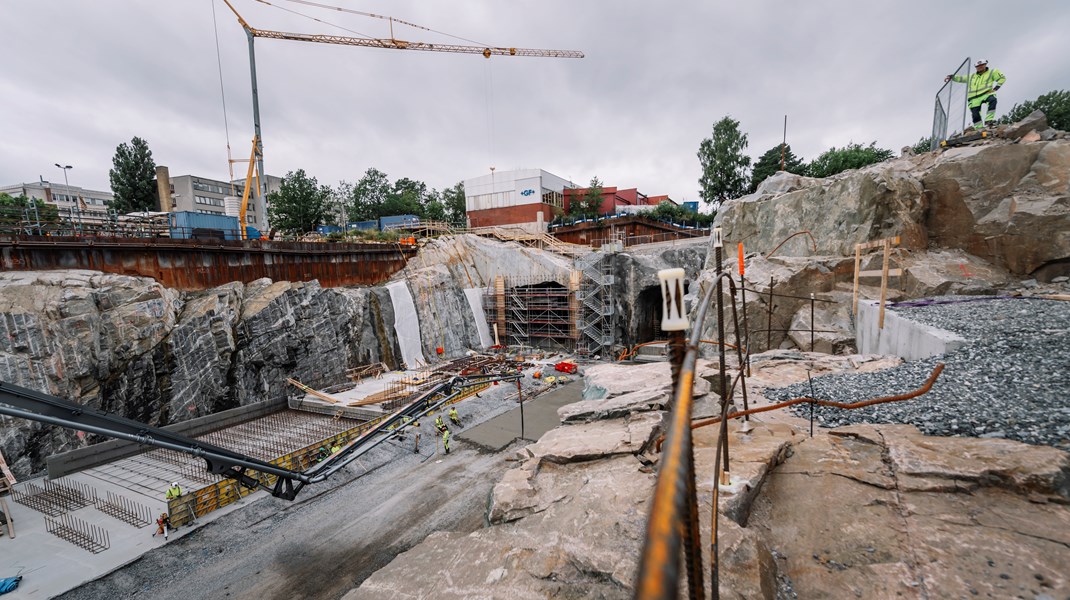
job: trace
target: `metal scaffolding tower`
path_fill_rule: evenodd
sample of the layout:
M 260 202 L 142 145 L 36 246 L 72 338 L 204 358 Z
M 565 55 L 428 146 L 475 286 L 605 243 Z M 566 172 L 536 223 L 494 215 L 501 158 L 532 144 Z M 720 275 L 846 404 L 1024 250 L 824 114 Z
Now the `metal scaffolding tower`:
M 524 277 L 498 277 L 493 288 L 488 288 L 484 304 L 489 322 L 496 324 L 502 343 L 507 346 L 549 349 L 570 352 L 574 350 L 578 336 L 576 315 L 575 286 L 555 281 L 539 281 Z
M 607 357 L 617 339 L 615 334 L 617 317 L 613 294 L 615 282 L 615 270 L 616 256 L 619 246 L 615 244 L 604 244 L 602 250 L 575 259 L 575 265 L 582 275 L 578 297 L 581 308 L 577 323 L 580 334 L 576 350 L 578 354 L 586 356 L 602 355 Z

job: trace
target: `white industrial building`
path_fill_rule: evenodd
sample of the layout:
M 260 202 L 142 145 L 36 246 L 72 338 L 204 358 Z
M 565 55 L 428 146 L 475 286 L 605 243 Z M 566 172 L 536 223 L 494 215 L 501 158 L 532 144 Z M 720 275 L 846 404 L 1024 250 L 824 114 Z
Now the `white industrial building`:
M 545 231 L 545 224 L 554 218 L 555 210 L 559 213 L 564 207 L 564 189 L 578 187 L 570 181 L 540 169 L 520 169 L 506 172 L 496 172 L 464 181 L 466 208 L 470 228 L 507 225 L 516 226 L 535 232 Z

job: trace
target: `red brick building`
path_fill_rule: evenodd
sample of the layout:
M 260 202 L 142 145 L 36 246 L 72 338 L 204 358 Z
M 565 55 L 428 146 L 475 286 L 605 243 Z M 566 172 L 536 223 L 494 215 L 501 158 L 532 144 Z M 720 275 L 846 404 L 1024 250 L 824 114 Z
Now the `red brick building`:
M 625 207 L 654 206 L 662 202 L 669 202 L 675 204 L 667 195 L 655 196 L 648 196 L 639 192 L 636 188 L 622 189 L 615 187 L 602 187 L 602 201 L 598 211 L 599 215 L 612 214 L 619 212 L 630 212 L 619 208 Z M 576 188 L 574 189 L 565 189 L 563 207 L 567 215 L 573 202 L 582 203 L 590 188 Z

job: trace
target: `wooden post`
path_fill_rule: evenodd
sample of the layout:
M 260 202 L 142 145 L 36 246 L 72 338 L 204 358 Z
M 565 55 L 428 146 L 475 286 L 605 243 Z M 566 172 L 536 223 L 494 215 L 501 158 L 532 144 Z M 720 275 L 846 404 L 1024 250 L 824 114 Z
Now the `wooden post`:
M 889 271 L 889 263 L 891 248 L 891 240 L 886 238 L 883 244 L 883 260 L 881 280 L 880 302 L 879 311 L 879 329 L 883 329 L 886 297 Z
M 853 294 L 852 315 L 857 315 L 858 293 L 859 288 L 860 268 L 861 244 L 855 244 L 854 282 L 853 287 Z

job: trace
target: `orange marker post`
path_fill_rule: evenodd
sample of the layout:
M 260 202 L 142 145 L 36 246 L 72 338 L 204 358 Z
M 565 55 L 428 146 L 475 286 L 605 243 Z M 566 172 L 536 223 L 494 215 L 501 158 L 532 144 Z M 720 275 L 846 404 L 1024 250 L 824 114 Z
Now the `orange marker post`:
M 739 241 L 738 246 L 738 266 L 740 277 L 744 276 L 744 250 L 743 243 Z

